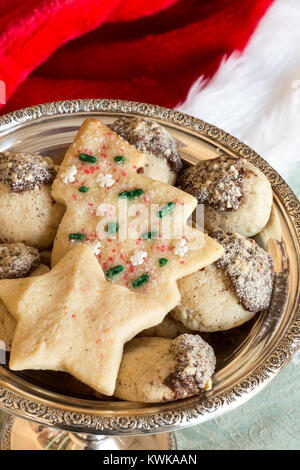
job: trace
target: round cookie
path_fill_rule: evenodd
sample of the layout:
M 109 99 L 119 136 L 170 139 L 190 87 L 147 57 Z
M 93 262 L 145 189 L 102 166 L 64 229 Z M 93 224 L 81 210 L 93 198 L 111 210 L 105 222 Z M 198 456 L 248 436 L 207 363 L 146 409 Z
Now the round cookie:
M 256 313 L 268 307 L 271 298 L 274 270 L 272 257 L 256 244 L 253 240 L 244 238 L 236 234 L 226 234 L 219 231 L 211 234 L 225 249 L 225 254 L 213 264 L 178 281 L 179 288 L 181 295 L 181 303 L 170 313 L 176 320 L 181 322 L 188 328 L 204 332 L 212 332 L 231 329 L 240 325 L 251 319 Z
M 174 319 L 168 314 L 159 325 L 146 329 L 137 335 L 139 337 L 160 337 L 165 338 L 174 339 L 180 335 L 186 333 L 192 332 L 182 324 Z
M 29 276 L 36 276 L 41 275 L 49 271 L 49 267 L 40 264 L 40 256 L 38 250 L 20 243 L 15 244 L 10 244 L 0 245 L 0 279 L 19 278 Z M 0 301 L 0 341 L 3 341 L 6 350 L 10 350 L 16 325 L 16 321 L 10 314 L 1 300 Z
M 216 361 L 213 349 L 198 335 L 183 334 L 175 339 L 159 338 L 152 337 L 136 338 L 129 342 L 125 347 L 114 394 L 116 397 L 124 400 L 148 403 L 160 403 L 193 396 L 211 388 L 211 378 L 214 372 Z
M 178 281 L 178 284 L 181 295 L 181 303 L 172 310 L 171 315 L 179 322 L 181 322 L 188 328 L 202 332 L 213 332 L 230 329 L 240 325 L 251 319 L 255 313 L 247 311 L 241 304 L 231 285 L 228 277 L 223 270 L 212 264 L 199 271 L 188 276 Z
M 51 197 L 51 185 L 55 178 L 57 170 L 51 159 L 35 154 L 1 152 L 0 157 L 0 241 L 11 243 L 20 242 L 42 249 L 49 248 L 53 242 L 56 232 L 64 211 L 64 207 L 54 201 Z
M 196 197 L 199 203 L 205 204 L 204 219 L 205 229 L 209 232 L 220 229 L 226 232 L 236 232 L 246 237 L 252 236 L 260 232 L 267 223 L 270 216 L 273 197 L 270 183 L 262 172 L 245 159 L 236 159 L 225 156 L 221 156 L 215 159 L 201 161 L 196 165 L 188 168 L 180 173 L 177 183 L 178 187 Z
M 182 162 L 178 150 L 179 144 L 169 133 L 163 126 L 152 120 L 148 120 L 137 118 L 120 118 L 109 126 L 116 133 L 145 154 L 148 161 L 146 166 L 139 171 L 145 176 L 163 182 L 174 185 L 176 180 L 177 174 L 182 168 Z

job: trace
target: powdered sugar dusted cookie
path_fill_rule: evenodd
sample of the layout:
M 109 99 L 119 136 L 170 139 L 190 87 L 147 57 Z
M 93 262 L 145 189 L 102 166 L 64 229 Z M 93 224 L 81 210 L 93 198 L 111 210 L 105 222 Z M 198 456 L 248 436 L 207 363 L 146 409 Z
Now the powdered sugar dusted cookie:
M 13 244 L 0 244 L 0 279 L 4 279 L 26 277 L 40 265 L 40 255 L 37 249 L 25 245 L 21 243 L 17 243 Z
M 216 266 L 224 270 L 230 279 L 236 293 L 239 299 L 245 308 L 254 312 L 258 312 L 268 307 L 270 302 L 273 286 L 274 268 L 274 264 L 272 256 L 256 244 L 254 240 L 244 238 L 237 234 L 226 233 L 218 231 L 211 234 L 212 237 L 217 240 L 225 248 L 225 254 L 220 259 L 216 261 Z
M 38 277 L 0 281 L 0 297 L 12 315 L 18 322 L 13 340 L 9 366 L 12 370 L 37 369 L 59 370 L 68 372 L 100 393 L 112 395 L 122 355 L 123 345 L 143 329 L 161 322 L 165 314 L 164 308 L 156 300 L 107 281 L 93 252 L 88 246 L 81 244 L 71 249 L 50 272 Z
M 229 329 L 238 326 L 251 319 L 255 313 L 268 307 L 271 297 L 274 271 L 272 257 L 257 245 L 253 240 L 244 238 L 236 234 L 226 234 L 220 231 L 212 234 L 223 246 L 226 254 L 213 264 L 179 281 L 179 287 L 181 295 L 181 303 L 170 313 L 174 318 L 183 323 L 186 327 L 200 331 L 210 332 Z
M 214 372 L 216 360 L 213 350 L 199 335 L 184 334 L 173 340 L 162 338 L 136 338 L 126 345 L 117 380 L 115 392 L 116 397 L 125 400 L 149 403 L 160 403 L 193 396 L 211 388 L 211 378 Z
M 56 175 L 57 171 L 52 161 L 37 154 L 0 152 L 0 240 L 11 243 L 22 242 L 28 245 L 43 249 L 51 246 L 59 223 L 63 214 L 63 207 L 54 201 L 51 197 L 51 185 Z
M 223 249 L 216 241 L 187 226 L 186 221 L 196 206 L 196 199 L 174 187 L 139 175 L 136 170 L 145 163 L 145 156 L 97 120 L 89 119 L 84 122 L 77 136 L 67 152 L 53 186 L 52 196 L 60 203 L 66 204 L 67 208 L 57 233 L 52 254 L 52 265 L 56 264 L 59 259 L 77 243 L 86 243 L 92 247 L 106 275 L 109 280 L 123 285 L 134 291 L 150 295 L 158 300 L 165 308 L 165 314 L 179 302 L 179 295 L 176 280 L 214 261 L 223 254 Z M 72 168 L 71 181 L 66 178 Z M 73 180 L 74 166 L 76 171 L 76 176 Z
M 269 181 L 263 173 L 245 159 L 235 159 L 224 155 L 215 159 L 202 161 L 180 173 L 178 180 L 178 187 L 196 197 L 199 203 L 205 204 L 205 210 L 204 217 L 205 227 L 209 232 L 220 229 L 226 232 L 236 232 L 248 237 L 259 233 L 269 220 L 272 203 L 272 190 Z
M 147 156 L 147 161 L 143 169 L 144 176 L 170 184 L 175 184 L 177 174 L 182 168 L 182 161 L 178 150 L 179 144 L 169 133 L 165 128 L 155 121 L 138 118 L 120 118 L 109 126 L 111 129 Z
M 255 314 L 246 310 L 241 304 L 232 286 L 228 277 L 222 269 L 218 268 L 215 263 L 178 281 L 178 284 L 181 296 L 181 302 L 169 313 L 172 317 L 190 329 L 202 332 L 212 332 L 231 329 L 240 325 L 251 319 Z

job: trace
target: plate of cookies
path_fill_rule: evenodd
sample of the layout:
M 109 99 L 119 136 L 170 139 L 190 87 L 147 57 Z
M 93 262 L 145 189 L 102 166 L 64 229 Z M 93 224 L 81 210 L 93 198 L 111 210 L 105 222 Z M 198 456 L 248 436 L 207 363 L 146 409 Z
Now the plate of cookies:
M 300 203 L 280 175 L 250 148 L 224 131 L 193 117 L 158 106 L 125 101 L 96 99 L 55 102 L 28 108 L 0 117 L 0 408 L 18 416 L 55 427 L 93 434 L 122 434 L 157 433 L 203 422 L 237 407 L 255 395 L 275 377 L 289 361 L 299 345 Z

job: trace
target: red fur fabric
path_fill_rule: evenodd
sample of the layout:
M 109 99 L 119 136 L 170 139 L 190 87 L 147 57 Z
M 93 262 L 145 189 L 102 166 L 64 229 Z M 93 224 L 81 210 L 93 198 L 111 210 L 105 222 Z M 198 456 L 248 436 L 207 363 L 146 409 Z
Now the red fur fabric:
M 199 75 L 210 76 L 215 72 L 223 56 L 231 54 L 235 50 L 242 51 L 260 19 L 272 2 L 271 0 L 146 0 L 14 0 L 12 8 L 12 0 L 0 0 L 0 79 L 5 82 L 8 102 L 0 111 L 2 113 L 22 107 L 55 100 L 77 98 L 111 98 L 128 99 L 159 104 L 172 107 L 184 99 L 190 86 Z

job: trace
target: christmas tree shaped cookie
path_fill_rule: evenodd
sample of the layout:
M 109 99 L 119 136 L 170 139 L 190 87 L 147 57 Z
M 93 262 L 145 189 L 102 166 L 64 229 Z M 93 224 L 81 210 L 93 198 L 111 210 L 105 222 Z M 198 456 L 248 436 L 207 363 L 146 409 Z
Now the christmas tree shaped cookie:
M 52 195 L 55 200 L 66 205 L 66 211 L 57 233 L 52 254 L 52 266 L 56 264 L 65 253 L 78 243 L 87 243 L 92 247 L 108 280 L 125 286 L 134 291 L 148 295 L 160 302 L 168 312 L 180 301 L 176 280 L 216 261 L 223 253 L 223 249 L 216 241 L 187 225 L 187 219 L 195 209 L 197 202 L 194 197 L 172 186 L 144 177 L 142 173 L 145 162 L 145 156 L 96 119 L 88 119 L 82 125 L 74 141 L 66 153 L 52 189 Z
M 103 394 L 113 395 L 124 344 L 146 327 L 150 327 L 161 322 L 165 314 L 165 309 L 161 304 L 144 295 L 107 281 L 93 251 L 87 246 L 82 244 L 71 249 L 50 272 L 41 276 L 16 279 L 0 280 L 0 297 L 13 317 L 18 321 L 13 341 L 9 367 L 14 370 L 33 369 L 58 370 L 68 372 L 81 381 Z

